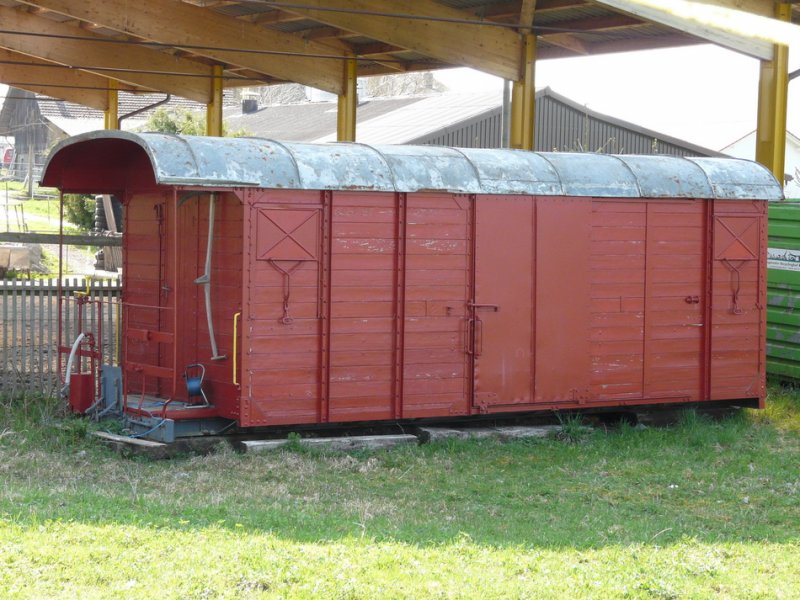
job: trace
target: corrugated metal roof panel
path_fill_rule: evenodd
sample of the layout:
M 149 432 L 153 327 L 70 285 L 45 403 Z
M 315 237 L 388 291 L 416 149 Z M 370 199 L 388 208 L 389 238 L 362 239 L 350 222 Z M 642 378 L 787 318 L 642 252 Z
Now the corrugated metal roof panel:
M 563 193 L 567 195 L 580 196 L 619 197 L 641 197 L 638 182 L 630 169 L 616 157 L 610 155 L 583 153 L 542 153 L 542 157 L 552 164 L 561 179 Z
M 700 167 L 710 182 L 715 198 L 726 199 L 760 198 L 772 200 L 779 200 L 783 199 L 782 189 L 770 171 L 760 164 L 753 161 L 741 159 L 723 160 L 701 157 L 688 158 Z
M 599 5 L 590 5 L 567 6 L 557 11 L 540 10 L 535 13 L 534 26 L 547 26 L 551 27 L 568 26 L 572 22 L 581 19 L 611 16 L 617 14 L 610 10 Z
M 481 193 L 482 189 L 478 173 L 473 163 L 467 159 L 463 153 L 454 149 L 429 146 L 397 146 L 378 146 L 372 147 L 382 154 L 392 171 L 396 191 L 412 192 L 424 190 L 448 191 L 462 193 Z
M 459 149 L 475 167 L 478 172 L 483 193 L 510 194 L 518 193 L 525 194 L 558 195 L 563 193 L 560 176 L 553 164 L 537 153 L 517 150 L 497 150 L 466 148 Z
M 782 199 L 781 187 L 768 170 L 754 162 L 735 159 L 697 158 L 690 162 L 683 158 L 660 156 L 618 156 L 584 153 L 538 153 L 504 150 L 459 149 L 427 146 L 369 146 L 362 144 L 319 144 L 285 143 L 255 138 L 219 138 L 157 134 L 136 134 L 120 131 L 99 131 L 74 137 L 59 143 L 51 153 L 44 171 L 44 181 L 61 181 L 59 174 L 49 172 L 50 164 L 59 153 L 80 152 L 94 140 L 117 140 L 138 145 L 148 154 L 157 183 L 171 185 L 225 186 L 322 190 L 368 190 L 414 192 L 423 190 L 466 193 L 560 195 L 611 197 L 683 197 L 741 199 Z M 62 169 L 68 169 L 69 160 L 58 162 Z
M 714 196 L 708 179 L 702 169 L 695 164 L 687 160 L 677 160 L 673 157 L 663 156 L 648 156 L 623 155 L 616 157 L 623 162 L 636 178 L 642 196 L 656 198 L 661 197 L 682 198 L 707 198 Z
M 354 189 L 378 191 L 395 191 L 396 187 L 393 180 L 394 174 L 387 164 L 386 159 L 381 152 L 368 146 L 353 144 L 321 145 L 297 143 L 279 144 L 288 151 L 292 158 L 297 171 L 301 189 Z M 253 140 L 262 143 L 278 144 L 267 140 Z M 262 187 L 270 187 L 266 181 L 262 178 Z

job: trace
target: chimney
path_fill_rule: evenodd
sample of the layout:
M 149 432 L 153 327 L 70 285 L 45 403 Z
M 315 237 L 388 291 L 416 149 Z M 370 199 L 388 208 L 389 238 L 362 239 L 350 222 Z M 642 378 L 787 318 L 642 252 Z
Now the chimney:
M 244 92 L 242 95 L 242 101 L 241 110 L 243 114 L 248 114 L 252 113 L 257 112 L 258 108 L 258 94 L 251 92 Z

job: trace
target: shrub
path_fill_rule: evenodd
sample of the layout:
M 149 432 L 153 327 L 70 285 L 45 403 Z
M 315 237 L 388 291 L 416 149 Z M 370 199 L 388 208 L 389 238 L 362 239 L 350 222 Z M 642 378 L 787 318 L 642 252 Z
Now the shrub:
M 72 195 L 64 195 L 64 215 L 65 219 L 76 226 L 80 229 L 86 231 L 91 231 L 94 227 L 94 221 L 95 201 L 92 196 Z

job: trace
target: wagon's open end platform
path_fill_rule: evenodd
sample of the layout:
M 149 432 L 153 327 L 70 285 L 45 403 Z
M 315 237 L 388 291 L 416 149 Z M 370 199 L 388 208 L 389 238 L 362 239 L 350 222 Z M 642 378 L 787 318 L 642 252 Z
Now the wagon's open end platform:
M 229 431 L 235 427 L 235 420 L 218 418 L 216 406 L 206 405 L 177 400 L 171 401 L 151 395 L 128 394 L 124 413 L 124 425 L 135 438 L 144 438 L 166 443 L 174 442 L 177 438 L 216 435 Z

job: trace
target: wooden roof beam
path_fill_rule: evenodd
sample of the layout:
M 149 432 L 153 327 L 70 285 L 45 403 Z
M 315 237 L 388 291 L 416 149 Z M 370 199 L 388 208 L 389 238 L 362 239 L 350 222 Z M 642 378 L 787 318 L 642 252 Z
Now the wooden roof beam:
M 135 10 L 128 10 L 125 0 L 83 0 L 79 2 L 68 0 L 22 0 L 27 4 L 49 9 L 55 12 L 98 24 L 126 34 L 179 47 L 187 46 L 193 52 L 224 63 L 244 67 L 282 79 L 294 81 L 338 94 L 343 92 L 344 80 L 341 60 L 347 56 L 334 46 L 303 39 L 295 35 L 267 29 L 233 17 L 229 17 L 182 2 L 164 2 L 160 0 L 137 0 Z M 235 47 L 246 51 L 215 50 L 221 48 Z M 265 50 L 273 50 L 282 54 L 259 54 Z M 311 56 L 314 60 L 294 54 Z M 333 55 L 333 59 L 318 58 Z
M 653 37 L 633 39 L 627 39 L 590 43 L 585 44 L 588 53 L 592 55 L 653 49 L 658 48 L 668 48 L 699 44 L 704 43 L 701 39 L 677 33 L 676 34 Z M 538 59 L 549 59 L 575 57 L 575 52 L 562 46 L 552 45 L 546 48 L 540 45 L 537 52 Z M 545 37 L 542 42 L 548 41 Z
M 590 1 L 584 0 L 539 0 L 536 7 L 537 12 L 557 10 L 567 8 L 575 8 L 585 6 L 590 3 Z
M 725 27 L 713 24 L 697 18 L 687 18 L 679 13 L 676 6 L 661 0 L 592 0 L 597 3 L 649 21 L 661 24 L 686 33 L 706 41 L 717 44 L 762 60 L 771 60 L 773 56 L 773 44 L 762 40 L 736 33 Z M 742 10 L 745 6 L 750 11 L 759 10 L 755 14 L 762 16 L 761 11 L 765 6 L 769 6 L 771 15 L 773 0 L 703 0 L 703 4 L 731 9 Z
M 208 98 L 210 69 L 192 61 L 172 57 L 156 51 L 131 45 L 104 43 L 54 37 L 42 37 L 47 35 L 64 36 L 104 40 L 105 38 L 84 30 L 10 8 L 0 6 L 0 20 L 8 30 L 42 35 L 27 35 L 0 33 L 0 47 L 47 61 L 73 67 L 127 84 L 157 91 L 164 91 L 205 103 Z M 167 74 L 154 74 L 153 71 L 187 73 L 189 77 Z
M 576 19 L 549 23 L 547 27 L 560 28 L 566 30 L 565 33 L 570 33 L 604 31 L 628 28 L 646 24 L 647 22 L 632 16 L 620 14 L 615 14 L 603 17 L 595 17 Z M 539 33 L 539 35 L 549 35 L 546 30 Z
M 403 65 L 403 72 L 408 73 L 422 71 L 426 71 L 439 69 L 452 68 L 454 65 L 442 63 L 430 63 L 422 64 L 410 62 Z M 388 71 L 384 65 L 377 64 L 363 65 L 359 65 L 359 76 L 371 76 L 393 74 L 397 74 Z
M 276 9 L 272 11 L 241 16 L 238 19 L 260 25 L 270 25 L 301 21 L 306 18 L 296 14 L 284 12 L 283 10 Z
M 522 0 L 515 1 L 479 7 L 470 11 L 475 16 L 489 20 L 498 21 L 518 22 L 522 12 Z M 588 0 L 537 0 L 535 12 L 539 13 L 566 8 L 585 6 Z
M 356 3 L 349 0 L 303 0 L 301 9 L 282 5 L 283 10 L 288 10 L 320 22 L 426 55 L 450 64 L 468 66 L 502 77 L 515 80 L 520 77 L 521 42 L 517 32 L 499 27 L 481 25 L 482 21 L 466 11 L 449 8 L 432 0 L 416 0 L 412 3 L 399 0 L 360 0 Z M 374 12 L 408 14 L 415 18 L 390 17 L 379 19 L 368 13 Z M 446 22 L 448 18 L 458 22 Z M 354 10 L 367 12 L 350 12 Z
M 519 16 L 519 25 L 524 28 L 531 27 L 534 21 L 534 16 L 537 3 L 537 0 L 522 0 Z
M 322 40 L 346 38 L 348 36 L 352 36 L 353 34 L 337 28 L 328 26 L 322 26 L 311 29 L 302 32 L 303 39 L 310 40 Z
M 14 87 L 87 106 L 104 112 L 108 108 L 107 103 L 109 83 L 107 78 L 80 71 L 67 69 L 57 65 L 0 48 L 0 82 Z M 139 89 L 129 86 L 121 86 L 122 90 L 135 91 Z
M 554 45 L 570 50 L 576 54 L 581 55 L 588 55 L 589 51 L 587 47 L 576 35 L 569 33 L 556 33 L 545 36 L 540 36 L 540 39 Z

